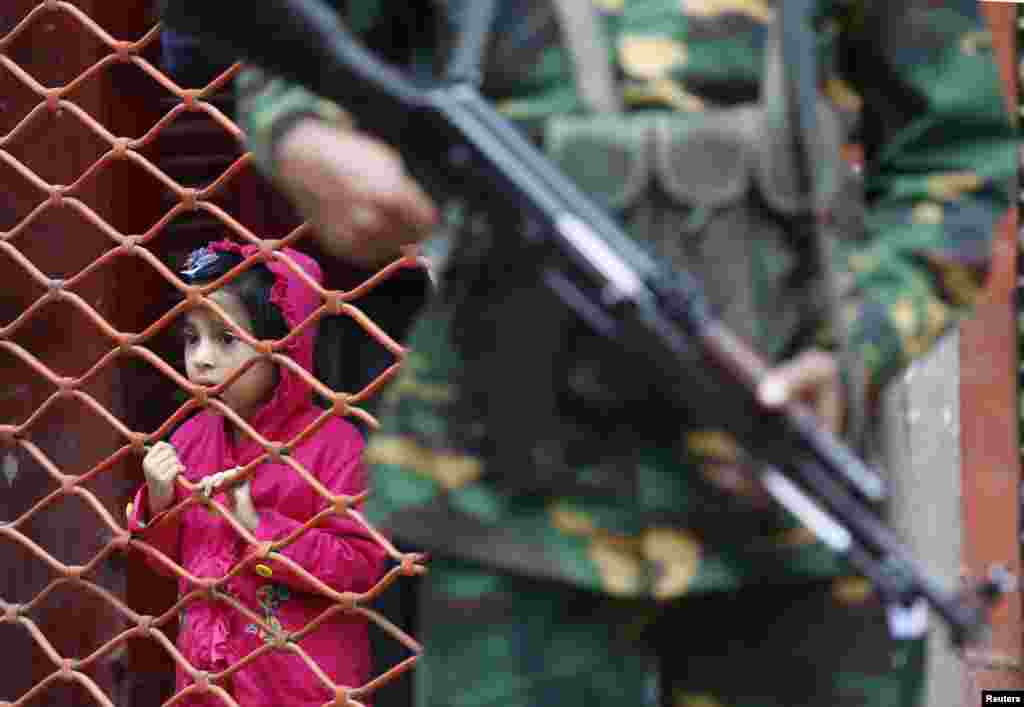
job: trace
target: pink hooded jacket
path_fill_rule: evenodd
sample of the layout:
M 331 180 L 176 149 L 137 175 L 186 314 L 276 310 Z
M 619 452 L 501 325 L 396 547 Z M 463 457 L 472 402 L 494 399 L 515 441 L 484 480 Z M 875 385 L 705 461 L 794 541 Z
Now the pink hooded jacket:
M 168 522 L 160 522 L 167 511 L 150 519 L 146 485 L 142 486 L 129 510 L 129 528 L 198 577 L 224 577 L 251 549 L 221 516 L 196 503 Z M 382 574 L 384 551 L 355 520 L 335 515 L 279 551 L 336 591 L 365 592 Z M 184 657 L 199 670 L 221 672 L 264 644 L 260 627 L 226 604 L 199 599 L 182 611 L 178 647 Z M 280 625 L 286 632 L 300 629 L 333 604 L 304 585 L 302 579 L 271 559 L 239 574 L 227 583 L 226 591 L 273 626 Z M 299 657 L 289 650 L 270 650 L 234 674 L 229 691 L 242 707 L 318 707 L 333 698 Z M 288 465 L 264 461 L 252 478 L 252 497 L 261 521 L 254 535 L 265 542 L 284 538 L 327 506 L 325 501 Z M 334 494 L 356 494 L 365 491 L 367 480 L 361 457 L 364 443 L 355 427 L 340 418 L 333 418 L 293 449 L 291 455 Z M 190 483 L 220 471 L 249 463 L 264 450 L 243 434 L 236 447 L 227 431 L 228 422 L 213 410 L 203 410 L 180 427 L 171 439 Z M 335 684 L 354 687 L 366 684 L 372 671 L 367 622 L 361 617 L 336 613 L 298 643 Z M 310 386 L 289 369 L 279 366 L 280 381 L 271 399 L 249 423 L 262 435 L 272 441 L 291 441 L 322 413 L 312 404 Z M 266 263 L 277 279 L 271 296 L 292 330 L 320 305 L 320 298 L 281 259 Z M 283 351 L 306 370 L 311 372 L 316 327 L 309 327 Z M 319 284 L 324 279 L 314 259 L 287 248 L 285 252 Z M 179 705 L 224 705 L 216 695 L 195 693 Z M 248 256 L 259 249 L 223 240 L 210 246 Z M 179 667 L 176 680 L 179 691 L 193 682 Z M 195 588 L 181 578 L 178 591 L 183 595 Z M 175 505 L 186 496 L 178 486 Z M 231 508 L 224 493 L 217 500 Z M 162 574 L 167 570 L 151 561 Z

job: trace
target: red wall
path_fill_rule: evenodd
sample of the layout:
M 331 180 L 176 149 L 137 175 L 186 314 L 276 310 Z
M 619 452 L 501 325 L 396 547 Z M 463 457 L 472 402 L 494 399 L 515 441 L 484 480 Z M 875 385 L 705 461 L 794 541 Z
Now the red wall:
M 988 289 L 988 300 L 962 328 L 961 347 L 961 434 L 965 572 L 972 576 L 982 576 L 992 563 L 1006 564 L 1020 575 L 1020 496 L 1019 492 L 1020 466 L 1017 426 L 1017 342 L 1014 294 L 1017 264 L 1017 211 L 1015 207 L 1002 223 L 996 237 L 995 265 Z M 968 661 L 968 681 L 964 704 L 976 704 L 982 688 L 1024 688 L 1024 673 L 1020 672 L 1022 649 L 1020 593 L 1012 593 L 993 616 L 993 646 Z M 1016 8 L 1013 4 L 982 1 L 982 7 L 990 24 L 1011 113 L 1016 114 L 1018 88 L 1015 67 Z

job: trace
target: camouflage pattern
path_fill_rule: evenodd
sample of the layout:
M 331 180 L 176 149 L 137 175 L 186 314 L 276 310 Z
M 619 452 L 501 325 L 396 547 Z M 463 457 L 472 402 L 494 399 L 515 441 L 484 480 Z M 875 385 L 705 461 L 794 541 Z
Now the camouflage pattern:
M 318 97 L 299 85 L 267 74 L 257 67 L 249 67 L 241 72 L 235 87 L 238 99 L 240 120 L 249 137 L 248 146 L 258 167 L 267 175 L 275 174 L 274 147 L 291 126 L 304 117 L 313 117 L 332 123 L 347 125 L 352 124 L 349 115 L 334 102 Z
M 924 352 L 974 299 L 986 270 L 992 225 L 1008 204 L 1006 181 L 1014 171 L 1014 135 L 1004 111 L 989 38 L 972 0 L 939 5 L 923 2 L 892 4 L 883 18 L 868 14 L 859 3 L 822 2 L 818 20 L 825 93 L 860 128 L 868 159 L 863 181 L 871 207 L 865 221 L 866 235 L 844 257 L 853 281 L 845 324 L 875 387 L 881 386 L 911 358 Z M 564 498 L 507 498 L 485 478 L 485 461 L 448 437 L 464 364 L 450 346 L 451 312 L 441 303 L 424 316 L 411 337 L 412 356 L 391 391 L 383 429 L 369 449 L 377 468 L 371 518 L 407 532 L 405 539 L 531 573 L 555 576 L 579 585 L 623 595 L 663 596 L 737 586 L 764 574 L 765 563 L 812 576 L 836 571 L 836 563 L 797 527 L 771 526 L 769 534 L 708 546 L 698 520 L 753 492 L 728 469 L 738 450 L 714 431 L 690 430 L 680 435 L 681 448 L 645 447 L 635 453 L 636 496 L 625 503 Z M 599 1 L 630 107 L 690 111 L 738 103 L 756 96 L 765 26 L 775 10 L 762 0 L 614 2 Z M 530 12 L 509 3 L 489 65 L 487 93 L 501 95 L 498 106 L 530 132 L 552 116 L 582 112 L 566 57 L 542 7 Z M 254 81 L 243 83 L 241 117 L 256 155 L 270 155 L 277 124 L 300 110 L 336 117 L 323 101 L 274 80 Z M 431 508 L 443 509 L 452 534 L 420 521 Z M 533 61 L 511 61 L 502 52 L 522 52 L 526 46 Z M 685 559 L 683 569 L 667 566 L 662 554 Z M 486 549 L 491 542 L 510 548 L 507 554 Z M 290 111 L 282 111 L 282 91 L 289 97 Z M 857 53 L 857 62 L 843 60 L 844 51 Z M 885 82 L 878 80 L 879 65 L 889 73 Z M 659 547 L 683 548 L 666 554 Z
M 552 578 L 615 595 L 664 598 L 736 587 L 757 581 L 828 576 L 842 567 L 790 519 L 770 509 L 734 468 L 741 450 L 717 432 L 686 424 L 651 443 L 636 445 L 572 470 L 574 478 L 610 476 L 624 485 L 613 494 L 508 493 L 488 467 L 492 422 L 512 407 L 507 426 L 529 427 L 540 405 L 511 403 L 527 383 L 499 367 L 524 360 L 543 342 L 544 318 L 530 315 L 552 309 L 539 294 L 519 293 L 516 303 L 486 302 L 489 283 L 501 273 L 459 266 L 457 254 L 449 281 L 477 279 L 479 291 L 450 284 L 417 325 L 409 343 L 414 353 L 388 396 L 382 428 L 367 448 L 376 469 L 370 517 L 420 546 L 513 571 Z M 842 248 L 847 273 L 844 330 L 873 388 L 881 387 L 912 358 L 925 352 L 975 298 L 987 268 L 992 225 L 1009 204 L 1007 180 L 1013 177 L 1015 139 L 1003 103 L 990 45 L 973 0 L 939 6 L 923 2 L 887 4 L 884 16 L 868 15 L 858 3 L 822 3 L 818 23 L 826 96 L 858 126 L 868 159 L 862 176 L 869 205 L 862 232 Z M 756 97 L 765 25 L 774 10 L 763 2 L 648 2 L 601 2 L 628 103 L 636 108 L 686 111 L 733 105 Z M 505 67 L 485 88 L 492 96 L 505 87 L 500 107 L 535 135 L 553 115 L 581 113 L 568 62 L 557 41 L 543 45 L 533 62 L 524 62 L 508 41 L 497 41 L 490 65 Z M 603 437 L 632 440 L 652 437 L 642 389 L 635 397 L 633 428 L 602 429 L 596 419 L 558 428 L 596 446 Z M 551 35 L 534 15 L 510 13 L 498 20 L 501 38 Z M 486 397 L 466 381 L 469 367 L 491 372 Z M 777 342 L 772 357 L 795 353 L 799 346 L 768 331 L 760 340 Z M 470 348 L 472 359 L 460 354 L 459 342 L 475 329 L 486 344 Z M 781 267 L 771 256 L 754 249 L 760 275 Z M 754 302 L 771 302 L 771 292 L 755 281 Z M 474 306 L 457 311 L 456 297 L 472 290 Z M 508 342 L 516 356 L 501 358 L 499 342 Z M 468 239 L 478 249 L 487 229 Z M 857 62 L 843 62 L 846 51 L 857 52 Z M 880 66 L 891 74 L 879 81 Z
M 507 707 L 620 705 L 690 707 L 892 707 L 912 705 L 920 692 L 925 646 L 924 639 L 891 640 L 883 610 L 864 578 L 846 576 L 803 585 L 797 593 L 789 586 L 761 587 L 705 595 L 667 603 L 619 599 L 515 575 L 498 573 L 454 560 L 436 559 L 424 582 L 424 605 L 419 632 L 427 651 L 414 676 L 418 707 Z
M 837 643 L 819 632 L 780 628 L 777 639 L 760 619 L 807 596 L 852 596 L 819 588 L 857 586 L 844 565 L 736 470 L 746 459 L 734 441 L 694 420 L 676 420 L 649 406 L 650 384 L 635 370 L 635 390 L 611 392 L 604 350 L 537 290 L 477 256 L 498 241 L 500 228 L 469 218 L 443 279 L 441 292 L 412 331 L 408 361 L 386 394 L 381 428 L 366 450 L 374 468 L 374 493 L 366 508 L 369 519 L 434 556 L 424 611 L 426 653 L 418 675 L 422 704 L 518 703 L 562 703 L 608 674 L 609 691 L 631 685 L 628 702 L 651 693 L 649 675 L 677 676 L 683 683 L 663 686 L 679 706 L 804 704 L 791 689 L 827 704 L 909 704 L 918 692 L 921 645 L 859 634 L 842 650 L 867 662 L 830 660 Z M 767 357 L 777 361 L 812 343 L 828 346 L 843 338 L 858 367 L 844 372 L 876 393 L 913 358 L 926 352 L 975 300 L 987 269 L 992 227 L 1009 204 L 1008 182 L 1014 175 L 1016 140 L 1004 107 L 989 37 L 974 0 L 876 2 L 821 0 L 816 21 L 823 93 L 868 157 L 861 178 L 869 210 L 832 254 L 843 294 L 840 319 L 823 328 L 815 317 L 785 327 L 768 311 L 788 267 L 782 249 L 751 243 L 745 293 L 757 321 L 738 321 Z M 734 108 L 757 98 L 767 26 L 776 10 L 767 0 L 598 0 L 629 120 Z M 550 8 L 538 3 L 505 3 L 487 65 L 485 92 L 530 135 L 543 141 L 560 119 L 585 114 Z M 621 215 L 638 239 L 658 240 L 707 216 L 707 205 L 674 197 L 672 175 L 648 178 L 659 157 L 645 163 L 626 150 L 623 171 L 589 189 Z M 607 634 L 654 618 L 688 640 L 667 655 L 707 655 L 681 667 L 600 653 Z M 240 115 L 256 155 L 270 155 L 281 117 L 263 118 L 280 103 L 268 99 L 267 78 L 252 82 Z M 767 647 L 742 668 L 760 677 L 791 675 L 793 686 L 772 682 L 757 695 L 738 694 L 722 657 L 754 635 Z M 545 619 L 588 615 L 579 598 L 616 607 L 613 619 L 574 623 L 543 645 Z M 803 613 L 805 624 L 860 625 L 833 602 Z M 581 661 L 572 674 L 589 677 L 543 687 L 530 676 L 548 674 L 556 659 Z M 820 675 L 810 684 L 778 656 L 804 656 Z M 646 184 L 630 193 L 629 164 L 640 164 Z M 720 652 L 692 650 L 720 632 Z M 312 96 L 302 109 L 315 114 L 323 107 Z M 715 283 L 728 296 L 734 277 Z M 524 371 L 547 376 L 531 386 Z

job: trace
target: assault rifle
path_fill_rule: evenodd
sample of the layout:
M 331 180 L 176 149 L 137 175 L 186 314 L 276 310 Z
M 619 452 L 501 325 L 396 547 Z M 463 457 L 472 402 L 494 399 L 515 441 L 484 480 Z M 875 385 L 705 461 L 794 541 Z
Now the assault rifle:
M 986 635 L 988 612 L 1009 581 L 997 574 L 957 595 L 924 573 L 872 506 L 886 496 L 882 479 L 847 447 L 821 427 L 808 407 L 794 401 L 780 410 L 762 408 L 754 392 L 768 366 L 714 317 L 694 277 L 656 262 L 623 232 L 616 222 L 583 193 L 483 99 L 473 84 L 473 55 L 481 50 L 464 42 L 447 81 L 423 87 L 363 49 L 322 0 L 168 0 L 165 17 L 169 24 L 298 82 L 350 109 L 362 127 L 399 149 L 411 171 L 438 199 L 457 195 L 484 210 L 498 209 L 519 219 L 503 236 L 515 242 L 501 251 L 510 257 L 509 268 L 531 268 L 538 284 L 547 287 L 593 329 L 635 358 L 634 370 L 658 371 L 665 396 L 703 422 L 729 431 L 752 456 L 765 464 L 759 478 L 765 489 L 827 544 L 871 580 L 891 607 L 931 606 L 949 625 L 953 642 L 960 646 Z M 469 5 L 485 16 L 493 0 L 473 0 Z

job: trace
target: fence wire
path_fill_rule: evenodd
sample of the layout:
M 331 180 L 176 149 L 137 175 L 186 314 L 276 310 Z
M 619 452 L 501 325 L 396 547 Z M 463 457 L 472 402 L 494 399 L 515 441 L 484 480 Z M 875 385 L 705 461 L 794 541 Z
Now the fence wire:
M 363 497 L 336 496 L 328 492 L 289 452 L 333 416 L 352 416 L 374 427 L 377 421 L 364 405 L 398 371 L 405 349 L 359 309 L 359 300 L 402 269 L 424 266 L 415 253 L 406 254 L 351 290 L 322 289 L 279 249 L 300 241 L 310 228 L 304 223 L 280 239 L 261 238 L 213 200 L 250 163 L 250 154 L 242 154 L 206 187 L 185 187 L 141 152 L 184 113 L 203 112 L 239 143 L 244 139 L 240 128 L 209 99 L 228 84 L 241 68 L 237 63 L 202 89 L 183 89 L 142 54 L 159 40 L 161 28 L 157 23 L 137 41 L 117 40 L 79 6 L 58 0 L 42 0 L 0 37 L 0 63 L 36 104 L 7 133 L 0 133 L 0 161 L 41 194 L 41 201 L 8 230 L 0 230 L 0 250 L 45 292 L 0 329 L 0 347 L 55 389 L 21 424 L 0 424 L 0 450 L 16 448 L 36 461 L 57 487 L 18 516 L 0 524 L 0 539 L 17 545 L 46 564 L 55 578 L 29 601 L 18 603 L 0 596 L 0 624 L 20 624 L 54 666 L 50 675 L 8 705 L 23 705 L 44 696 L 54 682 L 76 682 L 102 707 L 113 707 L 113 700 L 87 671 L 136 638 L 156 642 L 195 683 L 163 704 L 170 707 L 192 692 L 209 692 L 226 705 L 238 705 L 223 687 L 233 674 L 268 651 L 287 650 L 301 657 L 320 683 L 334 696 L 329 705 L 360 705 L 382 686 L 414 666 L 420 647 L 416 640 L 367 605 L 404 575 L 420 574 L 425 568 L 420 555 L 400 552 L 354 509 Z M 136 485 L 142 482 L 141 459 L 151 444 L 165 437 L 176 424 L 200 408 L 214 408 L 261 445 L 265 452 L 242 469 L 240 479 L 248 478 L 264 461 L 286 464 L 305 479 L 327 503 L 327 508 L 285 539 L 261 543 L 217 501 L 204 499 L 195 485 L 177 477 L 189 496 L 168 513 L 168 519 L 181 515 L 193 504 L 204 503 L 221 515 L 248 544 L 249 557 L 220 579 L 198 578 L 127 530 L 126 518 L 110 511 L 88 484 L 129 459 L 137 470 Z M 361 391 L 334 392 L 277 350 L 288 342 L 257 342 L 205 296 L 248 267 L 275 258 L 282 260 L 320 294 L 322 304 L 299 329 L 314 325 L 326 315 L 348 316 L 394 356 L 394 363 Z M 294 370 L 330 404 L 316 422 L 285 445 L 265 439 L 213 395 L 218 391 L 190 383 L 148 345 L 184 312 L 199 305 L 210 307 L 234 329 L 237 335 L 278 364 Z M 394 567 L 366 594 L 337 593 L 278 551 L 332 515 L 347 515 L 363 525 L 394 561 Z M 337 612 L 358 613 L 405 646 L 412 655 L 363 685 L 336 685 L 303 650 L 298 641 Z M 182 609 L 198 599 L 212 597 L 232 608 L 275 638 L 220 674 L 206 674 L 188 663 L 166 633 Z M 152 242 L 179 217 L 199 213 L 215 218 L 238 241 L 257 245 L 261 250 L 218 281 L 203 287 L 186 285 L 151 249 Z M 72 99 L 77 89 L 101 72 L 124 62 L 136 66 L 177 99 L 156 124 L 137 139 L 117 135 Z M 155 270 L 183 299 L 141 332 L 119 331 L 75 286 L 120 258 L 132 258 Z M 223 590 L 232 576 L 249 571 L 271 556 L 331 600 L 331 606 L 306 626 L 282 633 Z M 117 361 L 133 357 L 145 361 L 188 394 L 188 399 L 153 432 L 135 431 L 85 387 Z M 118 161 L 129 161 L 153 177 L 174 196 L 174 205 L 143 233 L 124 233 L 82 199 L 83 185 Z M 53 302 L 71 306 L 97 326 L 110 347 L 81 375 L 73 376 L 54 370 L 13 337 Z M 62 469 L 30 437 L 30 430 L 55 406 L 71 398 L 113 428 L 122 441 L 119 449 L 81 473 L 72 474 Z M 13 58 L 12 47 L 36 22 L 51 21 L 55 14 L 103 45 L 105 55 L 63 85 L 47 88 Z M 87 655 L 63 655 L 31 612 L 68 585 L 104 601 L 128 626 Z M 72 116 L 105 146 L 105 152 L 70 184 L 51 183 L 39 175 L 47 167 L 20 160 L 11 150 L 30 138 L 31 126 L 45 114 Z M 112 556 L 131 551 L 142 552 L 197 588 L 158 616 L 141 614 L 89 576 Z M 33 226 L 56 209 L 70 209 L 101 232 L 110 243 L 101 255 L 66 279 L 50 277 L 24 253 Z M 85 564 L 66 564 L 24 532 L 27 523 L 72 495 L 85 502 L 109 531 L 104 547 Z M 245 371 L 245 366 L 222 385 L 228 385 Z M 59 242 L 43 245 L 58 250 Z

